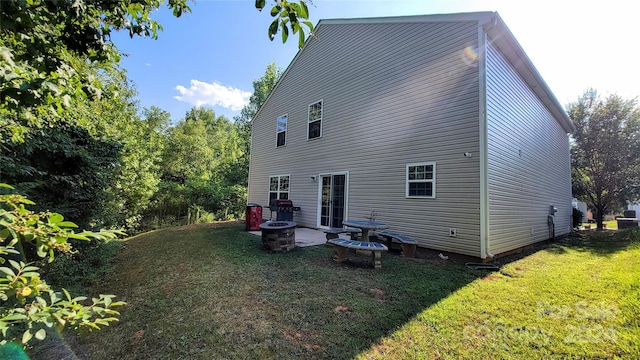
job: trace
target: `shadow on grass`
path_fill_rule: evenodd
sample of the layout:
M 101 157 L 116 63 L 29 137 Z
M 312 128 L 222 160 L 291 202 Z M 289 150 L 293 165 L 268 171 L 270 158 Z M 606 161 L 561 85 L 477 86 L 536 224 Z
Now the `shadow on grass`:
M 369 258 L 351 255 L 349 263 L 337 264 L 332 261 L 332 248 L 324 246 L 301 248 L 282 253 L 270 253 L 261 249 L 261 238 L 243 232 L 241 224 L 220 226 L 195 226 L 164 230 L 128 241 L 117 258 L 116 270 L 95 292 L 106 291 L 129 303 L 122 311 L 120 322 L 100 331 L 78 337 L 68 333 L 66 337 L 81 359 L 204 358 L 255 359 L 350 359 L 368 349 L 382 338 L 389 336 L 415 316 L 475 280 L 486 276 L 489 272 L 467 268 L 462 261 L 418 258 L 407 259 L 394 254 L 383 253 L 382 269 L 374 271 Z M 539 246 L 496 261 L 497 265 L 505 265 L 543 248 Z M 563 251 L 552 246 L 549 251 Z
M 560 254 L 566 252 L 564 245 L 582 251 L 586 251 L 601 256 L 610 256 L 621 251 L 623 251 L 635 246 L 640 246 L 640 229 L 627 229 L 623 230 L 589 231 L 582 231 L 571 235 L 557 242 L 557 246 L 547 247 L 547 251 Z

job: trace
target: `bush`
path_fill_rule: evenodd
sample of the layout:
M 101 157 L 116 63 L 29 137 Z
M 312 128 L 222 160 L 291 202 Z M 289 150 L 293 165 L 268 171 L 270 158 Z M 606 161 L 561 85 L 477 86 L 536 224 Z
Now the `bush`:
M 576 208 L 573 208 L 572 216 L 573 224 L 573 228 L 577 228 L 582 224 L 582 220 L 584 215 L 583 212 Z
M 70 242 L 77 240 L 88 242 L 94 239 L 106 241 L 124 233 L 118 231 L 82 232 L 75 232 L 76 224 L 65 220 L 59 213 L 47 212 L 36 213 L 25 207 L 34 203 L 20 194 L 0 194 L 0 347 L 10 342 L 19 342 L 25 345 L 33 338 L 43 340 L 47 335 L 47 328 L 60 330 L 66 326 L 77 328 L 81 327 L 97 329 L 117 320 L 118 311 L 112 309 L 125 303 L 113 301 L 114 295 L 100 295 L 89 303 L 86 297 L 72 297 L 66 289 L 56 291 L 42 279 L 40 269 L 27 259 L 26 248 L 35 249 L 34 257 L 52 263 L 55 259 L 56 253 L 71 254 L 75 253 Z M 0 183 L 0 188 L 7 190 L 13 187 Z

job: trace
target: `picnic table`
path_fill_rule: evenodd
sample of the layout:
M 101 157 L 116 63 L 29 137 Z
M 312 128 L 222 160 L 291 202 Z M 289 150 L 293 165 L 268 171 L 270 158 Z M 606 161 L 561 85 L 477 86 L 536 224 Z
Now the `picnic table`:
M 369 242 L 369 230 L 378 230 L 387 229 L 389 226 L 386 224 L 369 220 L 344 220 L 343 223 L 344 226 L 348 226 L 358 228 L 362 230 L 362 240 Z

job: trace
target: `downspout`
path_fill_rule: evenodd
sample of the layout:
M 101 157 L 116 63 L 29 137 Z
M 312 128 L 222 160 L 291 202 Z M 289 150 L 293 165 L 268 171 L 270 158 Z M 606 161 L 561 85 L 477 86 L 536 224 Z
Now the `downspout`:
M 495 256 L 491 253 L 490 240 L 488 173 L 488 145 L 487 112 L 487 96 L 486 61 L 487 37 L 485 27 L 486 26 L 490 29 L 496 25 L 495 14 L 490 22 L 483 24 L 479 24 L 478 31 L 478 45 L 479 55 L 478 59 L 479 75 L 479 137 L 480 185 L 480 241 L 481 259 L 491 258 L 492 260 Z

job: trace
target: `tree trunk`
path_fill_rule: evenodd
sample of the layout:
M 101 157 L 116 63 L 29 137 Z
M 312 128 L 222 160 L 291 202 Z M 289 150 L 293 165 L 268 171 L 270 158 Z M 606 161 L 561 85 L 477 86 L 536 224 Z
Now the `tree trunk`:
M 604 207 L 599 205 L 596 209 L 596 214 L 597 230 L 603 230 L 604 211 Z

